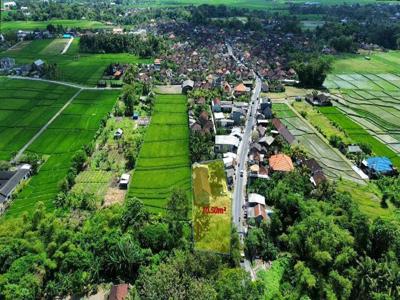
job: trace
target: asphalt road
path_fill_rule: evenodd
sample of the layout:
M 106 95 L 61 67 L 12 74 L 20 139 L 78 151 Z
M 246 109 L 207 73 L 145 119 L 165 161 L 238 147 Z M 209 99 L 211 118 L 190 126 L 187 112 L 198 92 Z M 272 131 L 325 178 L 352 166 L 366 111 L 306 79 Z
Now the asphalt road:
M 238 157 L 238 166 L 236 170 L 233 196 L 232 211 L 233 221 L 240 235 L 244 236 L 243 219 L 243 210 L 242 208 L 245 201 L 245 197 L 247 180 L 247 160 L 253 127 L 256 122 L 255 116 L 259 103 L 259 99 L 262 81 L 256 74 L 256 83 L 252 93 L 249 109 L 246 117 L 246 121 L 242 139 L 237 153 Z M 235 59 L 238 65 L 244 65 L 234 56 L 231 46 L 227 44 L 228 52 L 233 59 Z M 241 172 L 243 172 L 243 177 L 241 177 Z

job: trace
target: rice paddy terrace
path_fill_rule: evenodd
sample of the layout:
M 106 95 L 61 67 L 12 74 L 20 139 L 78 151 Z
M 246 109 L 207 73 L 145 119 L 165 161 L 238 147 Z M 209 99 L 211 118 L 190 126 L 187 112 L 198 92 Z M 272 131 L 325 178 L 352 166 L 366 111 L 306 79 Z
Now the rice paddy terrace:
M 379 53 L 371 56 L 371 60 L 367 60 L 362 57 L 351 58 L 340 60 L 334 65 L 334 73 L 330 74 L 324 84 L 335 96 L 335 108 L 325 108 L 321 110 L 329 118 L 345 129 L 349 136 L 357 142 L 365 142 L 370 144 L 375 154 L 390 157 L 396 166 L 400 167 L 400 70 L 400 52 L 389 52 L 387 53 Z
M 317 134 L 314 129 L 291 109 L 287 104 L 281 103 L 273 103 L 273 110 L 277 117 L 281 119 L 288 129 L 296 138 L 298 143 L 303 146 L 310 156 L 316 159 L 321 165 L 326 175 L 332 179 L 338 179 L 343 178 L 358 183 L 363 183 L 363 181 L 357 173 L 352 169 L 351 165 L 348 161 L 329 145 L 330 144 Z

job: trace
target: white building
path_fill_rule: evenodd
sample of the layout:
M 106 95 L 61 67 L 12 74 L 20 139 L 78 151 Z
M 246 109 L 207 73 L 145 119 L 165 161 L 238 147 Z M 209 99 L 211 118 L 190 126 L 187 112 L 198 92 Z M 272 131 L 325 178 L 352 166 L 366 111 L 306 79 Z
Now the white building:
M 237 149 L 239 145 L 239 140 L 237 137 L 230 135 L 216 135 L 215 138 L 215 151 L 218 152 L 222 153 L 227 152 L 236 152 Z

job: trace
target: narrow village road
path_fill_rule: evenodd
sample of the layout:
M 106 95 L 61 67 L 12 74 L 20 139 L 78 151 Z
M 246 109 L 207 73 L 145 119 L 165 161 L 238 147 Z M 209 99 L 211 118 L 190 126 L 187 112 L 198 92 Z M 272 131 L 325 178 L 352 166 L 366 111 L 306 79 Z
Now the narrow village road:
M 252 93 L 251 100 L 246 118 L 246 122 L 242 140 L 241 140 L 237 154 L 238 158 L 238 167 L 236 168 L 234 188 L 232 203 L 232 212 L 233 222 L 236 226 L 237 230 L 239 234 L 241 243 L 243 243 L 245 232 L 243 224 L 243 206 L 245 202 L 245 197 L 247 181 L 247 160 L 253 127 L 256 122 L 256 114 L 259 103 L 259 99 L 261 91 L 262 80 L 258 75 L 254 73 L 256 79 L 256 83 Z M 256 280 L 256 275 L 249 260 L 245 259 L 241 265 L 246 271 L 250 273 L 252 280 Z M 236 61 L 239 66 L 244 66 L 235 56 L 233 53 L 232 47 L 228 44 L 226 44 L 230 56 Z
M 114 88 L 108 87 L 104 88 L 94 87 L 89 87 L 81 85 L 68 82 L 61 81 L 51 80 L 41 78 L 37 78 L 18 76 L 11 75 L 7 78 L 16 79 L 26 80 L 37 81 L 46 82 L 56 84 L 58 84 L 75 88 L 85 90 L 119 90 L 122 88 Z
M 243 206 L 245 197 L 247 180 L 247 160 L 253 127 L 256 121 L 255 117 L 259 101 L 259 98 L 261 90 L 261 79 L 256 76 L 256 84 L 252 94 L 251 101 L 248 112 L 246 118 L 246 123 L 242 139 L 240 143 L 237 155 L 238 155 L 238 167 L 236 170 L 236 180 L 234 185 L 233 202 L 233 220 L 238 230 L 239 234 L 243 236 L 245 232 L 243 226 Z
M 64 105 L 44 126 L 20 149 L 16 155 L 12 160 L 12 164 L 13 163 L 19 160 L 19 159 L 28 147 L 46 130 L 54 121 L 70 104 L 82 91 L 82 89 L 79 89 Z

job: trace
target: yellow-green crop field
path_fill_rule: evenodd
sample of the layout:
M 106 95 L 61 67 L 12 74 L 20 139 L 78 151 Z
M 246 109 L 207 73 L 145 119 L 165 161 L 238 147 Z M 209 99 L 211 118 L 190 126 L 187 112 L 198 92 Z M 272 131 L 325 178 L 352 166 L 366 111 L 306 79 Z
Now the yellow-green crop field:
M 231 193 L 228 191 L 223 161 L 217 160 L 211 162 L 193 165 L 192 175 L 193 181 L 193 220 L 195 247 L 196 250 L 210 251 L 225 254 L 230 254 L 231 226 L 231 213 L 232 215 Z

